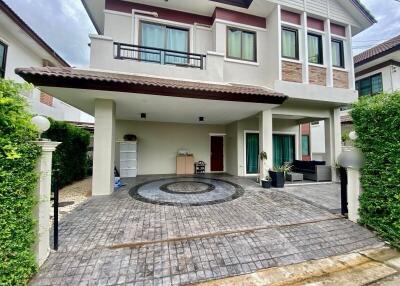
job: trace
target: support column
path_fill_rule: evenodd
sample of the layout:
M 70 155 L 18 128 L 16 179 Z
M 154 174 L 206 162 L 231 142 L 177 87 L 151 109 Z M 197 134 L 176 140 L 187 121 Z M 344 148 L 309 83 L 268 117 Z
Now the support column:
M 34 215 L 37 221 L 36 228 L 36 242 L 34 247 L 37 265 L 40 266 L 44 263 L 48 256 L 50 251 L 50 204 L 51 186 L 52 164 L 52 154 L 60 143 L 61 142 L 43 141 L 34 142 L 42 148 L 42 153 L 37 163 L 37 170 L 39 174 L 39 178 L 37 188 L 37 197 L 38 203 L 35 208 Z
M 267 160 L 261 161 L 260 159 L 260 179 L 263 179 L 268 174 L 268 170 L 273 167 L 273 142 L 272 111 L 270 110 L 266 110 L 259 113 L 259 148 L 260 153 L 264 151 L 266 152 L 268 157 Z
M 348 179 L 347 191 L 348 203 L 348 216 L 349 220 L 354 222 L 357 223 L 359 219 L 359 208 L 360 204 L 359 202 L 359 198 L 362 192 L 362 189 L 360 181 L 360 174 L 359 170 L 358 170 L 350 168 L 347 169 Z
M 330 118 L 325 120 L 325 143 L 326 159 L 326 163 L 332 167 L 332 181 L 337 182 L 339 181 L 339 177 L 337 176 L 336 167 L 337 158 L 341 152 L 341 133 L 340 112 L 340 108 L 334 108 L 330 113 Z
M 111 194 L 114 188 L 114 168 L 115 146 L 115 105 L 114 101 L 106 99 L 95 99 L 95 120 L 94 143 L 93 166 L 93 171 L 92 194 L 95 196 Z

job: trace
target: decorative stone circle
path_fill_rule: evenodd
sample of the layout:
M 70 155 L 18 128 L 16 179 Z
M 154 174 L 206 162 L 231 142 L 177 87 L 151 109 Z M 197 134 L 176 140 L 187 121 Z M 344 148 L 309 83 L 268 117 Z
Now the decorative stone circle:
M 137 185 L 130 189 L 129 193 L 131 197 L 143 202 L 161 205 L 192 206 L 198 206 L 222 203 L 233 200 L 243 195 L 244 191 L 242 187 L 231 182 L 219 179 L 200 177 L 175 177 L 173 178 L 167 178 L 150 181 Z
M 160 186 L 160 190 L 170 193 L 174 194 L 196 194 L 203 193 L 211 191 L 215 189 L 215 186 L 211 184 L 202 182 L 192 181 L 178 181 L 180 182 L 176 182 L 170 183 Z

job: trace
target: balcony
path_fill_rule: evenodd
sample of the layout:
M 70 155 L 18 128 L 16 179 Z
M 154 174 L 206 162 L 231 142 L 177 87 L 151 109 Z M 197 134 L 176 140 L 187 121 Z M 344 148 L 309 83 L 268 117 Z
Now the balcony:
M 121 60 L 131 60 L 143 62 L 155 63 L 163 65 L 173 65 L 181 67 L 194 68 L 201 69 L 201 70 L 205 69 L 206 55 L 176 51 L 172 50 L 148 47 L 144 46 L 134 45 L 114 42 L 114 58 Z

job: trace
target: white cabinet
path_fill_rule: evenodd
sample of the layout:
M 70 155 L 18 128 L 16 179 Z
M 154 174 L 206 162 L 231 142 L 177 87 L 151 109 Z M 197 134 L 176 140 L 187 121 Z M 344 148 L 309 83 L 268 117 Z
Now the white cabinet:
M 137 142 L 129 142 L 123 141 L 125 142 L 119 142 L 120 158 L 120 174 L 121 178 L 134 177 L 138 176 L 137 175 Z

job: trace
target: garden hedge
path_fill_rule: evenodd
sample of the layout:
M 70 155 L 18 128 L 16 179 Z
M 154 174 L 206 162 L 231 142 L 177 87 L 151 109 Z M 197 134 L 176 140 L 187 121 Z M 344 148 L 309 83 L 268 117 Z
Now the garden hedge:
M 361 181 L 364 191 L 361 196 L 360 201 L 360 223 L 364 224 L 375 230 L 384 238 L 392 243 L 395 247 L 400 247 L 400 91 L 392 94 L 383 94 L 372 97 L 362 98 L 354 107 L 351 113 L 354 123 L 355 130 L 358 135 L 356 146 L 360 148 L 365 157 L 365 164 L 361 171 Z
M 35 257 L 32 248 L 35 241 L 33 211 L 36 201 L 35 192 L 37 180 L 35 169 L 37 160 L 40 154 L 40 150 L 36 144 L 31 142 L 37 138 L 36 128 L 30 122 L 31 116 L 26 110 L 26 103 L 20 94 L 22 90 L 29 87 L 0 79 L 0 285 L 25 285 L 36 269 Z
M 69 123 L 61 121 L 55 121 L 50 118 L 51 126 L 49 130 L 43 134 L 43 137 L 55 141 L 62 142 L 53 154 L 53 175 L 52 180 L 53 182 L 52 187 L 58 186 L 60 188 L 70 184 L 75 181 L 85 178 L 88 172 L 89 165 L 88 158 L 88 150 L 90 142 L 90 133 L 87 131 Z

